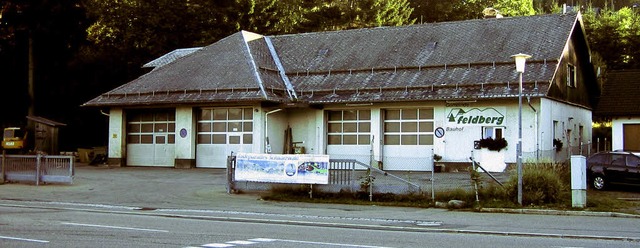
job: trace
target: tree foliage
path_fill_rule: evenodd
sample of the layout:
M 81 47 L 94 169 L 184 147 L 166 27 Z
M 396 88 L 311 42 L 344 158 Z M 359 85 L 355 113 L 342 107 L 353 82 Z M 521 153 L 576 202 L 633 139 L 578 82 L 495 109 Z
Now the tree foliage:
M 640 68 L 640 36 L 640 17 L 636 11 L 627 7 L 623 7 L 616 12 L 609 8 L 602 9 L 588 8 L 584 15 L 584 20 L 588 39 L 592 50 L 604 63 L 601 67 L 605 66 L 609 69 L 636 69 Z

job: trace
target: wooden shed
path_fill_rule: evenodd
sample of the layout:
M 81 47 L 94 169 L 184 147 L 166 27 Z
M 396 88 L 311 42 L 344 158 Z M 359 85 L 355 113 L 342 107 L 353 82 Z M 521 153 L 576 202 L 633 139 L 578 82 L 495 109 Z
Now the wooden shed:
M 34 122 L 34 146 L 33 150 L 38 152 L 42 152 L 54 155 L 59 153 L 58 141 L 59 139 L 59 127 L 67 126 L 66 124 L 47 119 L 42 117 L 32 116 L 27 116 L 27 119 Z

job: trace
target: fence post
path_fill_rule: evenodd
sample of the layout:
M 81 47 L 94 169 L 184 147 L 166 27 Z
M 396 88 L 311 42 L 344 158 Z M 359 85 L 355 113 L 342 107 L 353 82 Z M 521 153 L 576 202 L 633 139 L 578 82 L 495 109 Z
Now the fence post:
M 40 177 L 41 159 L 41 154 L 39 153 L 37 153 L 36 158 L 36 186 L 38 186 L 40 181 Z
M 227 161 L 227 168 L 226 172 L 227 184 L 227 194 L 232 194 L 235 187 L 233 184 L 234 179 L 233 177 L 234 171 L 234 167 L 233 165 L 235 161 L 235 155 L 234 157 L 232 153 L 231 156 L 228 156 Z
M 435 161 L 434 157 L 436 156 L 431 156 L 432 158 L 432 162 L 431 179 L 431 193 L 432 201 L 435 205 L 435 191 L 434 187 L 435 181 L 434 183 L 435 178 L 434 177 L 435 165 Z M 431 150 L 433 155 L 434 154 L 435 154 L 433 147 Z M 442 170 L 441 172 L 443 172 Z
M 6 157 L 6 152 L 3 148 L 2 155 L 1 166 L 0 185 L 5 183 L 5 170 L 6 160 L 5 155 Z

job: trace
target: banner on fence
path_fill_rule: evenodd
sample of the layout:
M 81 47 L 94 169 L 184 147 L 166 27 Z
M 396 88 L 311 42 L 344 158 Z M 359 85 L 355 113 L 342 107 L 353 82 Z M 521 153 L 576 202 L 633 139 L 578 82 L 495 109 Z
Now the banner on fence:
M 270 182 L 277 183 L 316 184 L 328 184 L 328 179 L 329 155 L 295 154 L 286 155 L 280 154 L 264 154 L 238 153 L 236 157 L 236 167 L 234 176 L 236 181 Z

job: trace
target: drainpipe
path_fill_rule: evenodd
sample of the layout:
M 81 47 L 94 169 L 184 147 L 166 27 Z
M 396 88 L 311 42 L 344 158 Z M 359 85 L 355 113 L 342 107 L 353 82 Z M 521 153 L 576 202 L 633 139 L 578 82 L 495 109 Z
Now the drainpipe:
M 271 149 L 269 141 L 268 132 L 269 131 L 268 126 L 268 116 L 271 114 L 276 113 L 280 111 L 282 111 L 282 109 L 276 109 L 265 113 L 265 140 L 266 144 L 265 149 L 265 153 L 269 154 L 270 152 L 271 154 Z
M 537 111 L 532 105 L 530 96 L 527 96 L 527 100 L 529 107 L 533 110 L 534 114 L 535 131 L 536 135 L 535 134 L 536 142 L 536 161 L 540 160 L 539 159 L 539 144 L 538 140 L 539 140 L 538 134 L 539 136 L 538 129 L 538 120 Z

